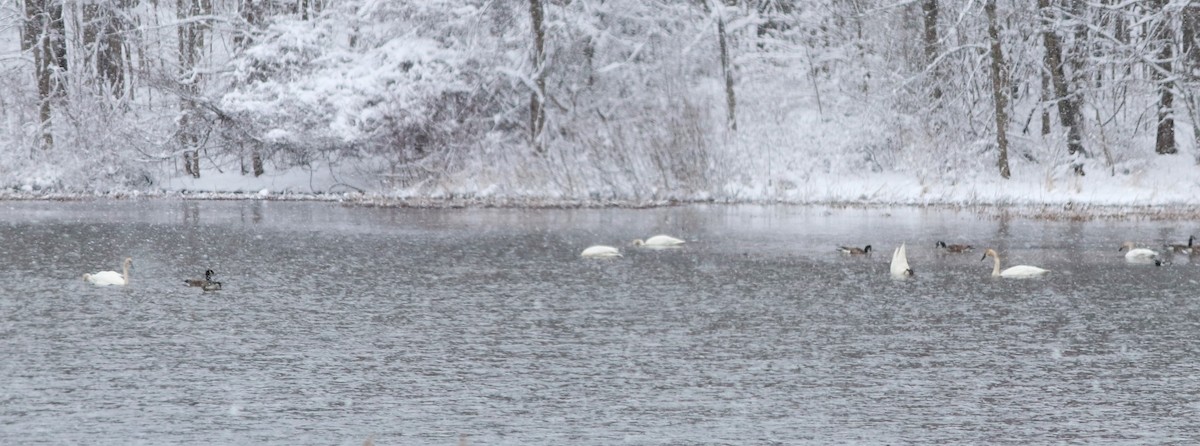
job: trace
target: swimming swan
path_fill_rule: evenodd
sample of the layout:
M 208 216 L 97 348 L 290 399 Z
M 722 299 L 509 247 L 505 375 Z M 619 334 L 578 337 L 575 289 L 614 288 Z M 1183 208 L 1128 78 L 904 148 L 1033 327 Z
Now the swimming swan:
M 998 254 L 992 249 L 987 249 L 981 261 L 985 260 L 988 256 L 992 256 L 994 260 L 994 266 L 992 274 L 993 277 L 1005 277 L 1012 278 L 1033 277 L 1043 275 L 1051 271 L 1034 266 L 1020 265 L 1011 267 L 1001 271 L 1000 266 L 1000 260 Z
M 905 244 L 903 242 L 902 245 L 895 250 L 893 254 L 890 266 L 890 271 L 893 278 L 903 278 L 913 276 L 914 272 L 907 261 Z
M 132 258 L 125 258 L 123 264 L 123 272 L 119 273 L 112 271 L 103 271 L 91 274 L 83 274 L 83 280 L 98 286 L 118 285 L 123 286 L 129 284 L 129 270 L 132 265 Z
M 870 253 L 872 249 L 870 245 L 867 245 L 863 248 L 841 246 L 837 249 L 842 253 L 852 255 L 865 255 Z
M 213 270 L 209 269 L 204 272 L 204 279 L 187 279 L 184 281 L 187 286 L 192 287 L 203 287 L 206 283 L 210 283 L 213 275 L 215 274 Z
M 665 247 L 682 245 L 686 241 L 667 235 L 656 235 L 645 240 L 637 239 L 633 241 L 633 246 L 660 247 Z
M 1162 263 L 1159 257 L 1159 253 L 1150 249 L 1142 248 L 1136 248 L 1132 241 L 1126 241 L 1121 246 L 1120 251 L 1128 250 L 1124 257 L 1127 262 L 1132 263 L 1136 263 L 1147 264 L 1152 263 L 1160 267 Z
M 603 258 L 620 257 L 622 256 L 619 250 L 615 247 L 600 245 L 596 245 L 587 248 L 581 253 L 581 257 L 590 258 Z

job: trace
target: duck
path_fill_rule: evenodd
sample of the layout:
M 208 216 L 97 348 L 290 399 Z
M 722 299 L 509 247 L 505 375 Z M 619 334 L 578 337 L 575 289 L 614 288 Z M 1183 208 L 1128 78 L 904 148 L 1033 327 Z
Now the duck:
M 994 260 L 994 266 L 992 274 L 993 277 L 1019 278 L 1028 277 L 1034 277 L 1044 275 L 1051 271 L 1036 266 L 1022 265 L 1014 266 L 1001 271 L 1000 266 L 1001 261 L 997 253 L 992 249 L 987 249 L 981 261 L 985 260 L 988 256 L 992 256 Z
M 1193 245 L 1195 237 L 1193 236 L 1189 236 L 1187 245 L 1173 244 L 1164 244 L 1164 247 L 1170 250 L 1175 253 L 1186 254 L 1191 254 L 1194 252 Z
M 948 245 L 942 241 L 937 241 L 936 247 L 944 250 L 951 253 L 963 253 L 971 251 L 975 248 L 972 245 L 958 244 L 952 244 Z
M 213 275 L 215 274 L 213 270 L 209 269 L 204 272 L 204 279 L 187 279 L 184 281 L 187 286 L 192 287 L 201 287 L 210 282 Z
M 213 291 L 217 291 L 222 289 L 222 283 L 218 281 L 207 281 L 201 285 L 202 290 L 206 292 Z
M 111 285 L 124 286 L 129 284 L 130 280 L 129 270 L 132 265 L 132 258 L 124 258 L 122 266 L 122 273 L 118 273 L 114 271 L 102 271 L 83 275 L 83 280 L 98 286 L 107 286 Z
M 865 255 L 870 253 L 872 248 L 870 245 L 866 245 L 864 248 L 852 247 L 841 246 L 837 249 L 842 253 L 850 255 Z
M 611 246 L 599 245 L 595 245 L 589 247 L 582 251 L 581 257 L 588 258 L 601 258 L 622 257 L 622 255 L 618 249 Z
M 1161 266 L 1162 262 L 1159 257 L 1159 253 L 1150 249 L 1144 248 L 1137 248 L 1133 241 L 1125 241 L 1120 248 L 1118 252 L 1128 250 L 1124 256 L 1126 261 L 1130 263 L 1142 263 L 1147 264 L 1152 263 L 1156 266 Z
M 890 266 L 890 272 L 893 278 L 902 278 L 914 276 L 914 271 L 909 265 L 906 255 L 906 248 L 904 242 L 902 245 L 894 250 Z
M 658 247 L 666 247 L 682 245 L 686 241 L 667 235 L 655 235 L 645 240 L 639 239 L 633 240 L 632 244 L 635 246 Z

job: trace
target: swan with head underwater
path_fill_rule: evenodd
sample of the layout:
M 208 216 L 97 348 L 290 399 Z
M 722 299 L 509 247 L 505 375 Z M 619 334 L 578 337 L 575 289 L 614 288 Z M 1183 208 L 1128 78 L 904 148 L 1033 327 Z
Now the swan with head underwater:
M 614 247 L 602 245 L 595 245 L 589 247 L 582 251 L 581 257 L 588 258 L 605 258 L 622 257 L 622 255 L 618 249 Z
M 906 248 L 904 242 L 903 244 L 895 250 L 892 257 L 890 267 L 890 273 L 893 278 L 905 278 L 914 276 L 914 271 L 909 265 L 906 255 Z
M 667 235 L 656 235 L 644 240 L 638 239 L 633 240 L 632 244 L 635 246 L 643 246 L 649 248 L 654 248 L 677 247 L 686 243 L 684 240 Z
M 125 258 L 122 267 L 122 274 L 115 271 L 102 271 L 83 275 L 83 280 L 98 286 L 106 286 L 113 285 L 124 286 L 129 284 L 130 280 L 129 270 L 132 265 L 132 258 Z
M 1125 260 L 1129 263 L 1148 264 L 1153 264 L 1156 266 L 1161 266 L 1163 262 L 1160 258 L 1158 252 L 1145 248 L 1137 248 L 1133 241 L 1125 241 L 1120 248 L 1118 252 L 1128 250 L 1124 256 Z
M 1039 267 L 1026 265 L 1019 265 L 1008 268 L 1001 271 L 1000 266 L 1001 261 L 997 253 L 992 249 L 987 249 L 980 261 L 985 260 L 988 256 L 992 256 L 994 260 L 994 266 L 992 274 L 993 277 L 1019 278 L 1040 276 L 1049 273 L 1050 271 Z

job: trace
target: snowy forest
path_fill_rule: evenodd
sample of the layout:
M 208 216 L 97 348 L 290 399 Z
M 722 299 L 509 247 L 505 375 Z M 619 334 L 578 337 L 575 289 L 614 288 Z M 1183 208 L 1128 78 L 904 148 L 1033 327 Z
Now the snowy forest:
M 1169 0 L 683 0 L 174 0 L 0 0 L 0 187 L 12 191 L 74 193 L 173 190 L 216 190 L 293 182 L 303 193 L 363 192 L 398 197 L 659 201 L 1070 202 L 1195 204 L 1200 196 L 1200 96 L 1200 2 Z

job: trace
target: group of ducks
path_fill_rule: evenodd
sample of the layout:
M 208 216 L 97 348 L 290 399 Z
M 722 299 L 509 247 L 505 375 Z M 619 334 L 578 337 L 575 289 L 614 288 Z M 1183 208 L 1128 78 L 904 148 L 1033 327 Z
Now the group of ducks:
M 1016 265 L 1002 270 L 1000 257 L 994 249 L 986 249 L 981 261 L 990 256 L 994 262 L 992 276 L 1010 278 L 1034 277 L 1048 274 L 1050 270 L 1028 265 Z M 1138 248 L 1134 242 L 1128 241 L 1122 244 L 1119 251 L 1127 251 L 1124 256 L 1128 263 L 1152 264 L 1159 266 L 1166 264 L 1158 252 L 1147 248 Z M 903 243 L 893 251 L 889 273 L 896 278 L 912 277 L 914 273 L 907 260 L 906 245 Z M 656 235 L 645 240 L 637 239 L 632 242 L 632 246 L 642 246 L 654 248 L 667 248 L 682 245 L 686 241 L 667 235 Z M 618 248 L 605 245 L 594 245 L 583 250 L 581 256 L 587 258 L 610 258 L 623 256 Z M 1194 236 L 1190 236 L 1186 245 L 1176 244 L 1163 244 L 1172 253 L 1189 255 L 1200 253 L 1200 249 L 1193 250 Z M 947 244 L 942 241 L 937 241 L 936 248 L 951 253 L 966 253 L 974 250 L 973 245 L 959 244 Z M 838 246 L 838 251 L 848 255 L 869 255 L 873 247 L 867 245 L 863 248 L 843 246 Z
M 122 272 L 110 271 L 102 271 L 83 275 L 83 280 L 92 284 L 99 286 L 124 286 L 130 284 L 130 269 L 133 263 L 132 258 L 125 258 L 122 265 Z M 222 286 L 221 282 L 213 280 L 215 273 L 212 269 L 205 270 L 204 279 L 187 279 L 183 282 L 190 287 L 199 287 L 204 291 L 214 291 L 221 290 Z

